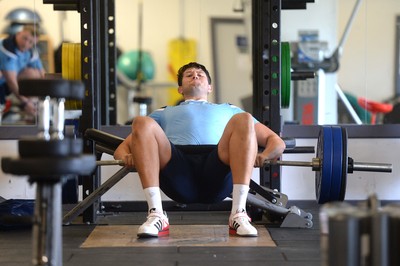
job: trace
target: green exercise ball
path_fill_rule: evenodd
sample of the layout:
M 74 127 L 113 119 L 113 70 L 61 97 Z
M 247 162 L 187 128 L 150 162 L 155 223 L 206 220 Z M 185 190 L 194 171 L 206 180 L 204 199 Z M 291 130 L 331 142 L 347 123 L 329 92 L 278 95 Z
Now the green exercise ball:
M 154 78 L 155 70 L 155 66 L 152 58 L 150 53 L 145 51 L 139 51 L 135 50 L 133 51 L 129 51 L 123 54 L 118 58 L 117 65 L 117 69 L 130 79 L 133 80 L 137 80 L 140 78 L 139 74 L 141 73 L 141 80 L 144 81 L 152 80 Z M 139 62 L 140 57 L 143 59 Z

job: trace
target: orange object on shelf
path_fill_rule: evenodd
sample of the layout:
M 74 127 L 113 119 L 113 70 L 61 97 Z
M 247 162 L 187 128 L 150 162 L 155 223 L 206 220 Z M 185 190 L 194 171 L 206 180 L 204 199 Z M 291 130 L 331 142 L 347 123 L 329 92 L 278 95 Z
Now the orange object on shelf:
M 375 124 L 376 122 L 376 115 L 379 113 L 388 113 L 392 111 L 393 110 L 393 106 L 392 104 L 377 102 L 369 100 L 365 99 L 367 98 L 360 97 L 359 99 L 358 97 L 358 104 L 363 108 L 371 112 L 371 124 Z

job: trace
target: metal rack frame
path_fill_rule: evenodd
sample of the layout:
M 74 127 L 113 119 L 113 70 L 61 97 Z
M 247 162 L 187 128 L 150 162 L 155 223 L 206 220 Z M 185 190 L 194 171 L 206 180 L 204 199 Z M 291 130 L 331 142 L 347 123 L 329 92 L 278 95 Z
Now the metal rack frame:
M 281 108 L 280 92 L 281 84 L 280 78 L 281 66 L 280 60 L 273 60 L 277 58 L 280 59 L 280 26 L 281 4 L 281 0 L 253 0 L 252 7 L 252 23 L 253 45 L 252 49 L 253 61 L 253 115 L 280 136 L 281 130 L 281 116 L 280 112 Z M 271 166 L 260 168 L 260 185 L 274 189 L 280 190 L 280 166 Z
M 84 0 L 80 1 L 81 29 L 82 79 L 85 85 L 86 91 L 85 98 L 83 102 L 82 113 L 80 124 L 80 132 L 84 132 L 89 128 L 100 128 L 101 125 L 115 124 L 116 116 L 116 102 L 115 97 L 116 89 L 116 83 L 115 62 L 116 58 L 115 35 L 115 4 L 114 0 Z M 97 169 L 91 177 L 82 177 L 83 195 L 83 199 L 92 193 L 100 184 L 100 169 Z M 83 221 L 92 223 L 96 222 L 96 217 L 99 207 L 99 202 L 96 202 L 83 213 Z M 84 142 L 84 153 L 95 153 L 93 145 L 89 140 Z
M 400 16 L 397 16 L 396 21 L 396 30 L 395 49 L 395 59 L 396 57 L 395 66 L 395 96 L 398 97 L 400 96 Z

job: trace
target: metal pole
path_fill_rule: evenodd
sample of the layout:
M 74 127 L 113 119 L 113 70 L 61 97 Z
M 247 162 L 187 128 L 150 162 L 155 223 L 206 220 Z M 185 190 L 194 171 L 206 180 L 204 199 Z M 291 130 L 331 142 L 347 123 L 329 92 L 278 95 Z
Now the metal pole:
M 111 177 L 94 191 L 82 201 L 77 205 L 68 213 L 64 216 L 63 220 L 63 224 L 68 224 L 97 200 L 117 183 L 132 170 L 129 169 L 124 167 Z
M 352 165 L 352 171 L 377 172 L 385 172 L 389 173 L 392 172 L 392 164 L 379 163 L 353 162 Z M 314 159 L 310 162 L 300 161 L 280 161 L 282 160 L 274 161 L 267 160 L 263 163 L 266 165 L 273 165 L 288 166 L 307 167 L 311 167 L 316 170 L 314 171 L 319 171 L 321 168 L 321 159 L 319 158 L 312 158 Z M 114 164 L 118 164 L 116 163 L 114 162 Z
M 358 125 L 362 125 L 362 121 L 361 120 L 357 114 L 347 98 L 338 84 L 336 84 L 335 88 L 337 93 L 339 97 L 342 101 L 346 108 L 349 112 L 352 117 Z
M 392 172 L 392 166 L 391 164 L 375 163 L 368 163 L 358 162 L 354 162 L 353 165 L 353 171 L 375 172 L 388 172 L 388 173 Z
M 33 235 L 32 241 L 33 243 L 33 256 L 32 261 L 33 265 L 62 266 L 62 229 L 61 219 L 62 215 L 61 212 L 62 208 L 61 197 L 61 182 L 53 183 L 37 182 L 36 198 L 34 214 Z

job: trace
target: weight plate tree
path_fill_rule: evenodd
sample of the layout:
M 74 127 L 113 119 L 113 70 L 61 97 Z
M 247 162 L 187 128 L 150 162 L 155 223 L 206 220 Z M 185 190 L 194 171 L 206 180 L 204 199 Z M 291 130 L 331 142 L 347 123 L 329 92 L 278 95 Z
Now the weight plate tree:
M 32 233 L 32 261 L 34 265 L 62 265 L 62 235 L 61 220 L 62 214 L 61 189 L 62 181 L 66 180 L 73 175 L 90 175 L 96 167 L 95 155 L 82 154 L 83 145 L 81 140 L 64 137 L 65 118 L 64 114 L 66 98 L 80 100 L 84 99 L 84 86 L 82 82 L 59 79 L 55 80 L 41 79 L 23 79 L 19 84 L 20 94 L 28 96 L 37 96 L 39 100 L 38 107 L 38 127 L 41 131 L 35 136 L 21 138 L 18 143 L 20 157 L 15 158 L 5 157 L 1 159 L 1 165 L 3 172 L 15 175 L 29 176 L 29 183 L 36 183 L 36 193 Z

